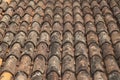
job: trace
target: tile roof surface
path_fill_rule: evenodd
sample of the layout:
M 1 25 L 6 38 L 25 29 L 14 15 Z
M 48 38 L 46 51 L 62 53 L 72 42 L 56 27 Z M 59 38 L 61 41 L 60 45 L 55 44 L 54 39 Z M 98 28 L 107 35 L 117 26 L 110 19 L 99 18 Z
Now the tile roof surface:
M 6 0 L 0 0 L 0 80 L 120 80 L 120 0 L 10 0 Z

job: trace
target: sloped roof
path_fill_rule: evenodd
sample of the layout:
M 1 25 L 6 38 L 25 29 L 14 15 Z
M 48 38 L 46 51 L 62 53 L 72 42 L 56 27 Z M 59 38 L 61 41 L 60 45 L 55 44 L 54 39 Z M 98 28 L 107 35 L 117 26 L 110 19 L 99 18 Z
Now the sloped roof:
M 10 3 L 3 0 L 0 0 L 0 80 L 120 80 L 120 0 L 7 0 L 11 2 Z

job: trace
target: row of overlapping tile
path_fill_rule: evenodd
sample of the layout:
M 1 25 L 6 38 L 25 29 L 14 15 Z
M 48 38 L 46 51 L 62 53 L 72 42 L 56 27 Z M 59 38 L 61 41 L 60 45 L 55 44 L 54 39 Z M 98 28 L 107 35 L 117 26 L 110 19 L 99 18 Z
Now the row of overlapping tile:
M 120 8 L 117 0 L 21 0 L 17 0 L 13 1 L 9 4 L 1 0 L 0 3 L 0 42 L 1 40 L 0 49 L 0 61 L 1 71 L 0 80 L 58 80 L 114 80 L 119 80 L 120 78 L 120 35 L 119 26 L 120 22 L 119 18 L 120 14 Z

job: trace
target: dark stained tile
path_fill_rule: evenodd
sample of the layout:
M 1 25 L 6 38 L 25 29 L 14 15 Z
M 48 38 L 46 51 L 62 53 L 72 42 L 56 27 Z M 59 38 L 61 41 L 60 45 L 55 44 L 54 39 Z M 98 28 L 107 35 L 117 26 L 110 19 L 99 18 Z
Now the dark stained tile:
M 72 43 L 65 43 L 62 48 L 63 51 L 62 56 L 62 57 L 66 57 L 64 56 L 70 55 L 70 56 L 74 57 L 74 51 L 73 53 L 74 49 L 72 45 L 70 44 Z
M 96 70 L 97 71 L 105 72 L 104 68 L 104 64 L 102 60 L 99 56 L 93 56 L 91 59 L 91 73 L 94 74 L 95 74 Z
M 60 14 L 62 17 L 63 11 L 62 13 L 62 8 L 60 6 L 56 6 L 58 7 L 55 7 L 54 12 L 54 14 Z
M 46 7 L 48 7 L 52 9 L 54 8 L 54 3 L 51 1 L 47 1 L 46 3 Z
M 75 41 L 74 39 L 75 43 L 76 45 L 77 43 L 80 42 L 86 43 L 85 35 L 80 31 L 77 31 L 74 36 Z
M 94 80 L 100 80 L 98 79 L 108 80 L 108 79 L 105 73 L 103 72 L 97 71 L 94 75 Z
M 98 22 L 96 25 L 96 29 L 98 34 L 101 32 L 107 32 L 107 28 L 104 22 Z
M 62 73 L 66 73 L 64 72 L 69 71 L 75 72 L 75 63 L 74 58 L 69 55 L 65 55 L 67 56 L 63 57 L 62 62 Z
M 50 80 L 59 80 L 59 77 L 57 73 L 56 72 L 52 72 L 48 74 L 47 79 Z
M 96 24 L 100 22 L 104 22 L 104 20 L 102 16 L 100 15 L 102 14 L 97 14 L 95 17 L 95 22 Z
M 90 72 L 90 67 L 89 66 L 90 64 L 87 57 L 83 55 L 81 55 L 77 57 L 76 60 L 76 74 L 78 74 L 82 71 Z
M 23 51 L 22 56 L 27 55 L 29 56 L 27 57 L 31 57 L 29 58 L 33 59 L 35 55 L 34 50 L 35 45 L 31 42 L 29 41 L 25 43 L 27 44 L 25 45 Z
M 118 60 L 119 56 L 120 58 L 119 53 L 120 48 L 119 50 L 120 47 L 120 43 L 119 42 L 114 45 L 115 55 Z
M 98 7 L 100 7 L 96 0 L 93 0 L 91 3 L 91 8 Z
M 110 0 L 109 5 L 111 6 L 109 7 L 113 7 L 117 6 L 117 2 L 116 4 L 115 0 Z
M 59 32 L 56 31 L 52 33 L 51 36 L 51 42 L 56 42 L 61 43 L 62 38 L 62 34 Z
M 104 43 L 102 46 L 103 57 L 105 57 L 109 55 L 113 55 L 114 56 L 113 48 L 112 47 L 110 43 Z
M 107 25 L 109 33 L 113 34 L 112 33 L 112 32 L 117 31 L 119 32 L 119 29 L 117 24 L 113 22 L 109 22 L 108 27 Z
M 92 14 L 92 13 L 91 9 L 87 6 L 83 8 L 83 14 Z
M 93 11 L 94 15 L 101 14 L 103 13 L 101 12 L 99 7 L 98 6 L 94 6 L 96 7 L 93 7 Z
M 71 42 L 69 43 L 73 44 L 73 38 L 74 40 L 72 33 L 68 31 L 64 33 L 63 36 L 63 44 L 67 42 Z
M 52 72 L 56 72 L 58 74 L 55 76 L 59 75 L 60 77 L 61 73 L 61 67 L 60 63 L 61 63 L 58 57 L 57 56 L 54 56 L 50 57 L 48 64 L 47 74 L 49 75 L 54 73 Z M 53 77 L 54 77 L 54 76 L 53 75 Z M 50 80 L 51 80 L 51 79 L 50 78 Z
M 50 53 L 49 57 L 56 56 L 60 59 L 61 59 L 61 50 L 62 52 L 61 45 L 59 43 L 55 42 L 53 42 L 52 44 L 51 42 L 50 49 Z
M 111 56 L 107 56 L 105 59 L 105 61 L 107 73 L 112 73 L 114 71 L 118 71 L 119 73 L 119 68 L 117 63 L 114 57 L 110 55 Z
M 109 6 L 105 0 L 101 0 L 99 6 L 100 4 L 101 9 L 105 7 L 108 7 L 109 9 Z
M 9 45 L 8 44 L 3 42 L 2 44 L 1 42 L 0 49 L 1 54 L 0 52 L 0 57 L 3 59 L 5 59 L 6 55 L 6 53 L 8 50 Z
M 102 31 L 103 32 L 99 33 L 99 36 L 98 34 L 100 45 L 101 45 L 105 43 L 111 43 L 110 38 L 106 32 Z
M 118 72 L 114 72 L 112 73 L 108 76 L 109 78 L 107 79 L 112 80 L 116 80 L 114 79 L 119 80 L 120 78 L 120 73 Z
M 40 41 L 39 39 L 40 42 L 44 42 L 48 44 L 49 44 L 49 42 L 50 38 L 48 33 L 46 32 L 41 32 L 40 35 L 40 39 L 39 37 Z
M 80 42 L 76 44 L 75 47 L 75 56 L 84 55 L 87 57 L 88 57 L 88 51 L 87 46 L 83 43 Z

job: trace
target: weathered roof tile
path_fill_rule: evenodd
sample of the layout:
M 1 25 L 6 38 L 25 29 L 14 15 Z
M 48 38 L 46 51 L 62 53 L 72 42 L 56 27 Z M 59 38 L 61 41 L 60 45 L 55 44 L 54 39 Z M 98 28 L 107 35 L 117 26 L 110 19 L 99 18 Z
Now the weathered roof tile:
M 5 0 L 0 0 L 0 80 L 58 80 L 114 80 L 120 80 L 120 31 L 119 27 L 120 21 L 120 0 L 27 0 L 23 1 L 19 0 L 8 0 L 9 2 L 3 1 Z

